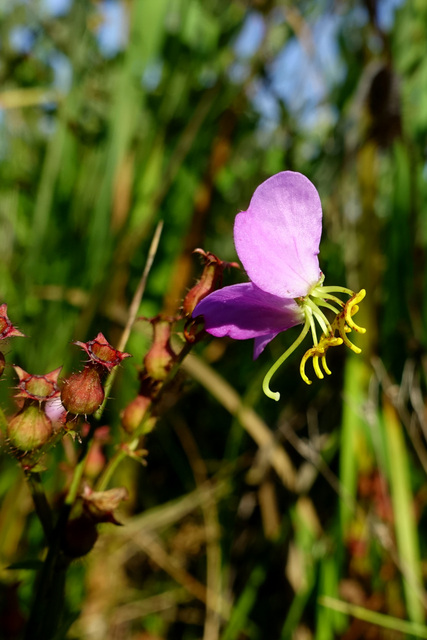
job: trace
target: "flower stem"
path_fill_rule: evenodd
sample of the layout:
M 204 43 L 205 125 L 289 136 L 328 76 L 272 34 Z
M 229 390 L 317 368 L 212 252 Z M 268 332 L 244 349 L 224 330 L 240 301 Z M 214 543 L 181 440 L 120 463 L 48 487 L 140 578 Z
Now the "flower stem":
M 96 430 L 97 423 L 89 420 L 89 416 L 86 418 L 90 425 L 89 431 L 82 443 L 82 447 L 79 453 L 78 461 L 74 470 L 70 486 L 65 499 L 65 505 L 71 507 L 75 502 L 80 486 L 81 480 L 83 476 L 85 466 L 87 457 L 95 430 Z
M 96 491 L 104 491 L 108 485 L 115 471 L 118 466 L 128 455 L 123 448 L 119 448 L 113 456 L 112 456 L 103 470 L 97 481 L 95 488 Z
M 38 473 L 26 472 L 26 476 L 35 507 L 37 515 L 41 523 L 47 541 L 50 543 L 52 539 L 53 531 L 53 524 L 52 513 L 45 494 L 42 484 L 40 474 Z
M 264 392 L 266 396 L 274 400 L 278 401 L 280 398 L 280 392 L 272 392 L 269 385 L 272 377 L 277 370 L 289 356 L 299 345 L 304 339 L 310 329 L 310 322 L 308 317 L 305 322 L 304 326 L 299 336 L 294 342 L 275 363 L 269 370 L 264 378 L 262 386 Z
M 50 640 L 57 636 L 61 623 L 65 601 L 65 581 L 68 562 L 60 550 L 59 528 L 62 523 L 60 518 L 56 527 L 49 550 L 36 584 L 35 597 L 28 621 L 24 640 Z

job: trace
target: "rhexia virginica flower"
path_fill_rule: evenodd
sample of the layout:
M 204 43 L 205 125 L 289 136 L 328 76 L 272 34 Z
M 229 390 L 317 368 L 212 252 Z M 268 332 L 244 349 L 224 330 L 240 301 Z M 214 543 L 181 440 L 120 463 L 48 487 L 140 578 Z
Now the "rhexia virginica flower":
M 356 353 L 362 351 L 346 337 L 353 330 L 364 334 L 365 329 L 355 324 L 352 317 L 358 310 L 358 304 L 365 296 L 365 290 L 356 293 L 344 287 L 323 286 L 324 276 L 319 267 L 318 255 L 322 226 L 322 210 L 319 195 L 313 184 L 300 173 L 285 171 L 271 177 L 257 188 L 251 200 L 249 208 L 235 216 L 234 237 L 237 253 L 251 281 L 226 287 L 213 292 L 201 301 L 194 310 L 193 317 L 204 315 L 206 331 L 217 337 L 227 336 L 239 340 L 255 338 L 254 358 L 258 357 L 265 347 L 276 335 L 298 324 L 304 324 L 300 335 L 270 369 L 264 379 L 263 389 L 268 397 L 279 401 L 280 393 L 271 391 L 269 384 L 273 374 L 311 331 L 314 345 L 303 356 L 300 367 L 301 376 L 307 384 L 312 384 L 305 372 L 305 365 L 309 357 L 313 358 L 313 367 L 318 378 L 324 378 L 319 362 L 319 357 L 325 373 L 330 374 L 325 356 L 329 347 L 345 344 Z M 336 315 L 330 322 L 322 309 L 327 309 Z M 345 303 L 334 293 L 341 293 L 350 296 Z M 316 321 L 322 330 L 321 338 L 317 338 Z

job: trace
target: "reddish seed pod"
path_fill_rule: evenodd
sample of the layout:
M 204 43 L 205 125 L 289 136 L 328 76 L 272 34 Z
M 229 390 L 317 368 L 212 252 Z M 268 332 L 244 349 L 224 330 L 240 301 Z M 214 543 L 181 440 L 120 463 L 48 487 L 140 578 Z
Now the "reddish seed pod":
M 32 403 L 24 407 L 24 408 L 10 420 L 7 429 L 7 434 L 9 441 L 13 446 L 22 451 L 32 451 L 44 445 L 49 439 L 53 432 L 52 423 L 41 408 L 36 404 Z
M 150 320 L 153 326 L 153 342 L 144 359 L 144 364 L 148 375 L 155 380 L 161 381 L 166 379 L 173 365 L 177 361 L 177 356 L 173 350 L 170 343 L 171 331 L 171 320 L 158 316 Z
M 102 443 L 94 441 L 90 448 L 86 459 L 85 468 L 85 476 L 88 478 L 96 478 L 103 469 L 106 463 L 106 457 L 103 451 L 102 447 Z
M 236 262 L 229 263 L 221 260 L 211 252 L 207 252 L 202 249 L 196 249 L 193 253 L 198 253 L 202 256 L 205 266 L 199 281 L 192 287 L 185 297 L 183 303 L 183 310 L 185 315 L 191 317 L 192 313 L 199 302 L 204 298 L 222 285 L 224 268 L 231 267 L 240 268 Z
M 123 428 L 128 434 L 132 434 L 137 429 L 141 423 L 151 402 L 151 398 L 146 396 L 138 395 L 135 399 L 130 402 L 121 414 L 121 423 Z M 146 433 L 152 429 L 152 425 L 149 429 L 150 423 L 154 423 L 155 419 L 150 418 L 145 426 L 144 432 Z
M 105 466 L 107 460 L 103 450 L 103 446 L 105 443 L 110 441 L 110 428 L 106 425 L 96 428 L 93 436 L 93 440 L 87 455 L 85 467 L 85 473 L 86 477 L 95 479 Z M 87 423 L 83 423 L 81 431 L 81 435 L 84 437 L 88 435 L 91 426 Z
M 66 410 L 74 414 L 81 415 L 91 415 L 97 410 L 104 400 L 104 392 L 98 371 L 90 366 L 86 366 L 83 371 L 73 374 L 64 381 L 64 385 L 61 394 L 61 401 Z

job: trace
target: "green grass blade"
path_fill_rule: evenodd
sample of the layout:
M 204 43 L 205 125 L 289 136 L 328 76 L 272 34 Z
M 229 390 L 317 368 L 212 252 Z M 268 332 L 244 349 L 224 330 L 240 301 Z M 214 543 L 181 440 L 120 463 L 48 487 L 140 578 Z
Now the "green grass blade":
M 412 622 L 422 623 L 425 619 L 425 611 L 421 600 L 423 596 L 418 534 L 414 514 L 414 500 L 410 483 L 409 464 L 406 447 L 400 422 L 393 406 L 386 400 L 384 407 L 384 417 L 386 442 L 390 464 L 389 482 L 394 515 L 397 550 L 403 576 L 403 583 L 408 615 Z
M 427 638 L 427 626 L 416 623 L 403 620 L 367 609 L 363 607 L 338 600 L 325 596 L 319 598 L 319 604 L 324 607 L 346 614 L 375 625 L 420 638 Z
M 343 492 L 343 498 L 340 502 L 340 515 L 342 536 L 344 540 L 348 532 L 348 527 L 353 516 L 354 506 L 357 496 L 357 477 L 360 464 L 360 450 L 365 448 L 364 438 L 365 426 L 358 410 L 363 405 L 366 386 L 366 366 L 362 360 L 350 356 L 346 361 L 344 389 L 343 393 L 344 397 L 341 436 L 340 461 L 340 482 Z
M 340 613 L 323 608 L 318 607 L 316 613 L 316 629 L 315 640 L 334 640 L 340 632 L 344 630 L 347 624 L 346 618 Z M 328 554 L 324 557 L 320 567 L 320 585 L 319 590 L 326 598 L 338 595 L 339 570 L 336 559 L 336 553 Z
M 242 631 L 248 626 L 248 617 L 253 606 L 258 593 L 259 588 L 264 580 L 266 573 L 266 566 L 257 565 L 253 570 L 248 580 L 245 588 L 239 598 L 234 607 L 229 621 L 220 640 L 238 640 L 241 636 Z

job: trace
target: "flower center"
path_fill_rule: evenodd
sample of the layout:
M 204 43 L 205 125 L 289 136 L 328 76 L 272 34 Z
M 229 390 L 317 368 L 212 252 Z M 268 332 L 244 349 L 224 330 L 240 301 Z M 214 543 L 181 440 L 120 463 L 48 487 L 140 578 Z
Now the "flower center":
M 314 372 L 320 380 L 324 378 L 324 372 L 329 375 L 331 374 L 326 362 L 326 353 L 329 348 L 344 344 L 354 352 L 358 354 L 362 351 L 348 339 L 348 335 L 353 330 L 360 333 L 365 333 L 366 329 L 357 325 L 352 318 L 359 309 L 358 305 L 365 296 L 367 292 L 363 289 L 357 294 L 346 287 L 323 286 L 324 274 L 306 296 L 295 300 L 301 308 L 305 319 L 303 328 L 299 336 L 270 369 L 263 380 L 263 389 L 265 394 L 276 401 L 280 399 L 280 393 L 271 391 L 269 384 L 273 375 L 280 366 L 299 345 L 311 330 L 314 346 L 307 350 L 301 361 L 300 368 L 301 378 L 308 384 L 312 384 L 305 372 L 305 367 L 308 360 L 312 357 Z M 325 314 L 324 309 L 331 311 L 336 315 L 331 323 Z M 345 302 L 335 295 L 336 293 L 348 295 L 349 299 Z M 320 338 L 317 337 L 317 324 L 321 330 Z

